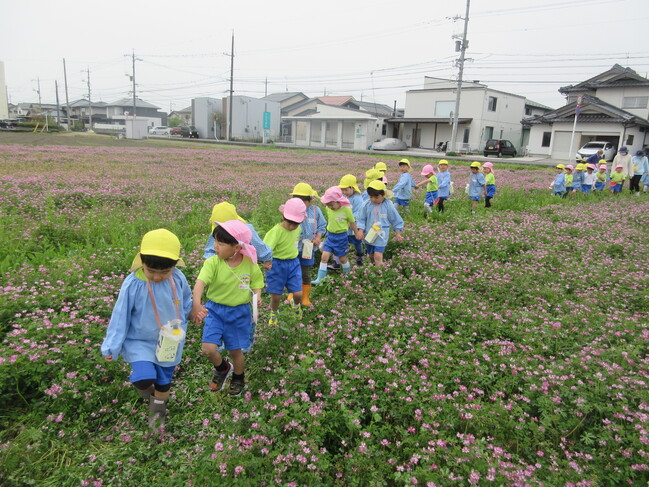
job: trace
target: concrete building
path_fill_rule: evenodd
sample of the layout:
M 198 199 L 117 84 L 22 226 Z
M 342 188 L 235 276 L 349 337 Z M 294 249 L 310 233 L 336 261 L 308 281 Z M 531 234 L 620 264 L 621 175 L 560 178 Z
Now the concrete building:
M 649 80 L 637 74 L 634 70 L 615 64 L 612 68 L 581 83 L 560 88 L 559 92 L 566 96 L 566 105 L 550 112 L 523 120 L 523 124 L 530 128 L 529 147 L 530 154 L 547 156 L 554 159 L 571 161 L 575 159 L 577 150 L 589 141 L 605 141 L 613 143 L 616 148 L 626 145 L 631 153 L 646 146 L 649 142 L 647 135 L 649 128 Z M 579 96 L 581 104 L 573 139 L 572 133 Z
M 4 62 L 0 60 L 0 120 L 9 118 L 9 108 L 8 104 L 6 84 L 4 66 Z
M 258 99 L 246 96 L 233 96 L 232 115 L 232 139 L 244 141 L 262 141 L 266 134 L 266 140 L 275 140 L 280 134 L 280 103 L 262 99 Z M 222 112 L 221 138 L 227 138 L 229 109 L 229 97 L 222 98 Z M 264 112 L 270 113 L 270 128 L 264 130 Z
M 222 103 L 222 99 L 204 97 L 192 99 L 190 108 L 191 116 L 191 122 L 185 125 L 193 125 L 196 129 L 200 138 L 205 139 L 218 139 L 223 137 L 222 132 L 223 128 Z

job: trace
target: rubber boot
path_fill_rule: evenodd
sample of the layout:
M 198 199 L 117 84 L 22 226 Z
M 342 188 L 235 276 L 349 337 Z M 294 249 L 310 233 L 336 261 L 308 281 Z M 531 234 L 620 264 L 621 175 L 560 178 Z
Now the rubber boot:
M 432 212 L 432 210 L 430 204 L 426 203 L 424 203 L 424 218 L 428 218 L 428 217 Z
M 311 282 L 312 285 L 316 285 L 320 284 L 323 279 L 327 276 L 328 271 L 326 270 L 319 269 L 318 272 L 317 279 Z
M 146 389 L 138 389 L 138 388 L 134 386 L 136 390 L 140 395 L 146 402 L 149 402 L 149 398 L 150 398 L 154 391 L 154 387 L 155 386 L 151 385 Z
M 342 272 L 343 274 L 347 274 L 347 273 L 351 272 L 351 266 L 347 267 L 342 266 L 344 267 L 342 267 Z
M 292 302 L 293 300 L 293 293 L 289 293 L 287 296 L 286 301 L 285 299 L 285 304 L 288 304 Z
M 149 399 L 149 420 L 148 424 L 150 429 L 158 429 L 165 425 L 167 399 L 163 400 L 151 395 Z
M 364 254 L 362 253 L 356 253 L 356 265 L 358 266 L 362 266 L 363 264 L 363 260 Z
M 303 284 L 302 287 L 302 305 L 304 306 L 311 307 L 312 303 L 310 302 L 310 298 L 311 284 Z

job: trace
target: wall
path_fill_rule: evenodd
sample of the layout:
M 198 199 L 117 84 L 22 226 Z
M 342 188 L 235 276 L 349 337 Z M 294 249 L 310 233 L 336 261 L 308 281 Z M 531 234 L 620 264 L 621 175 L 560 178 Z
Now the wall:
M 272 102 L 245 96 L 233 96 L 232 135 L 233 139 L 246 140 L 261 140 L 263 136 L 263 114 L 265 110 L 271 113 L 271 127 L 269 136 L 271 140 L 280 135 L 280 104 L 276 102 Z
M 635 109 L 631 108 L 622 108 L 624 97 L 633 97 L 642 96 L 649 97 L 649 87 L 625 87 L 620 88 L 602 88 L 597 90 L 596 96 L 602 100 L 614 106 L 622 109 L 642 118 L 647 119 L 649 118 L 649 107 L 639 108 Z
M 9 118 L 9 113 L 6 87 L 4 66 L 4 62 L 0 60 L 0 119 L 5 119 Z
M 214 127 L 213 114 L 221 114 L 221 109 L 222 103 L 220 99 L 205 97 L 192 99 L 191 103 L 192 109 L 192 118 L 191 125 L 195 126 L 200 139 L 213 139 L 221 137 L 221 132 L 215 134 Z M 219 123 L 215 127 L 219 130 Z

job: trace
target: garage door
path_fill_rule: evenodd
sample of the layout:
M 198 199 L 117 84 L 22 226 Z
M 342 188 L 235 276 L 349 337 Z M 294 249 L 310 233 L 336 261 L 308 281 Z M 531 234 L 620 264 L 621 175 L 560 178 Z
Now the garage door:
M 578 145 L 581 138 L 581 132 L 575 132 L 573 146 L 571 151 L 569 146 L 572 138 L 572 132 L 568 131 L 558 131 L 554 133 L 554 142 L 552 146 L 552 158 L 570 161 L 574 161 L 576 151 L 580 148 Z

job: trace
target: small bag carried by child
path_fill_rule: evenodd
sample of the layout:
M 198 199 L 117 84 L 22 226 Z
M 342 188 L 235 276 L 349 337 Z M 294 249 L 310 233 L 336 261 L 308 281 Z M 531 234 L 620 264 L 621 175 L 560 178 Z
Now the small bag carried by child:
M 303 245 L 302 256 L 303 259 L 311 259 L 313 255 L 313 251 L 314 245 L 312 241 L 308 239 L 303 239 L 302 241 Z
M 185 332 L 181 326 L 181 322 L 178 318 L 168 322 L 160 329 L 156 350 L 156 359 L 161 362 L 170 362 L 175 361 L 179 346 L 182 341 L 185 337 Z
M 374 224 L 369 230 L 366 236 L 365 237 L 366 242 L 370 244 L 373 244 L 381 234 L 381 228 L 378 224 Z

